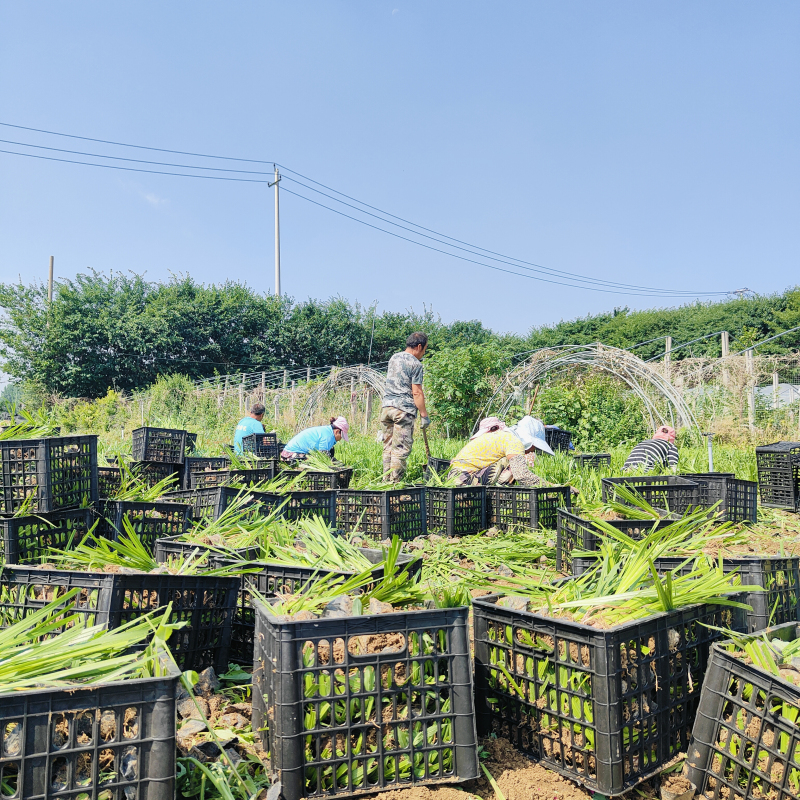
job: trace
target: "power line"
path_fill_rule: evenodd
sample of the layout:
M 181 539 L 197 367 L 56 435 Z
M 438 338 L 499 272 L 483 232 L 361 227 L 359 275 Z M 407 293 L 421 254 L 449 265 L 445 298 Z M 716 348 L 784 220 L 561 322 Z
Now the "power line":
M 191 169 L 259 175 L 268 175 L 269 173 L 260 171 L 250 170 L 242 170 L 171 163 L 121 157 L 88 152 L 49 147 L 10 140 L 0 139 L 2 143 L 28 147 L 63 153 L 122 161 L 162 166 L 167 166 L 186 169 Z
M 380 231 L 433 251 L 520 277 L 527 277 L 556 285 L 633 296 L 655 296 L 674 297 L 719 296 L 729 292 L 703 292 L 687 290 L 670 290 L 634 285 L 594 278 L 551 268 L 501 254 L 434 231 L 360 201 L 287 167 L 281 167 L 289 172 L 385 216 L 373 214 L 290 177 L 295 183 L 356 211 L 407 231 L 413 235 L 422 237 L 481 258 L 503 263 L 511 267 L 554 277 L 561 277 L 568 282 L 539 278 L 462 257 L 397 234 L 359 219 L 298 193 L 284 188 L 289 193 L 314 204 Z M 184 169 L 259 175 L 268 175 L 261 171 L 219 168 L 135 159 L 37 145 L 1 139 L 0 142 L 75 155 Z M 1 150 L 2 153 L 73 164 L 179 177 L 190 177 L 252 183 L 269 183 L 268 180 L 190 174 L 95 163 Z M 211 158 L 254 163 L 270 163 L 264 161 L 157 148 L 61 133 L 0 122 L 4 126 L 88 141 L 160 152 L 168 152 L 204 158 Z M 421 230 L 413 230 L 391 220 L 397 219 Z M 435 236 L 419 232 L 427 231 Z M 449 242 L 457 242 L 465 247 Z M 605 289 L 595 287 L 610 287 Z
M 462 256 L 422 243 L 372 224 L 307 197 L 284 187 L 283 191 L 371 228 L 427 249 L 467 262 L 520 277 L 570 288 L 578 288 L 606 293 L 634 296 L 663 296 L 685 297 L 684 294 L 668 295 L 643 291 L 623 291 L 614 288 L 604 289 L 592 286 L 578 286 L 574 284 L 516 272 Z M 249 179 L 234 177 L 203 175 L 196 175 L 106 164 L 99 164 L 28 153 L 22 153 L 0 149 L 0 153 L 38 159 L 93 167 L 152 174 L 159 174 L 178 177 L 205 179 L 232 182 L 269 183 L 268 180 Z M 716 292 L 699 292 L 690 296 L 727 294 Z
M 262 180 L 219 176 L 203 175 L 195 175 L 154 170 L 105 164 L 99 164 L 28 153 L 21 153 L 0 149 L 0 153 L 10 154 L 25 157 L 58 162 L 95 167 L 152 174 L 157 174 L 180 177 L 236 182 L 261 183 L 267 183 L 270 181 Z
M 598 279 L 590 278 L 566 271 L 545 267 L 541 265 L 501 254 L 501 253 L 477 246 L 425 227 L 366 203 L 315 180 L 281 164 L 277 165 L 287 171 L 363 206 L 391 218 L 399 220 L 420 229 L 436 235 L 437 237 L 446 239 L 493 256 L 501 257 L 501 263 L 515 262 L 519 263 L 509 265 L 520 268 L 520 264 L 535 268 L 534 271 L 543 271 L 547 274 L 551 274 L 578 281 L 594 283 L 602 285 L 632 289 L 636 290 L 641 289 L 676 297 L 682 296 L 715 295 L 727 294 L 729 292 L 694 292 L 682 290 L 676 291 L 663 290 L 652 287 L 643 287 Z M 264 164 L 269 164 L 270 162 L 261 160 L 197 153 L 138 145 L 75 135 L 0 122 L 2 126 L 76 139 L 139 149 L 177 154 L 188 155 L 196 157 Z M 126 159 L 118 157 L 87 153 L 77 151 L 61 150 L 57 148 L 48 148 L 43 146 L 0 140 L 8 143 L 81 155 L 128 161 L 140 161 L 136 159 Z M 158 162 L 141 161 L 140 163 L 149 163 L 154 165 L 173 166 L 178 168 L 211 170 L 216 168 L 187 165 L 181 165 Z M 331 197 L 310 186 L 304 186 L 310 190 L 318 192 L 337 202 L 343 202 L 335 198 Z M 240 170 L 219 170 L 226 171 L 247 173 L 250 171 Z M 382 220 L 390 224 L 397 224 L 387 220 Z M 258 171 L 251 174 L 266 174 Z M 175 176 L 175 173 L 160 173 Z M 289 178 L 303 185 L 299 180 Z M 359 209 L 355 209 L 363 213 L 369 213 Z M 414 231 L 415 235 L 424 235 Z M 443 242 L 447 246 L 453 246 Z
M 270 164 L 274 162 L 251 159 L 196 153 L 145 146 L 87 137 L 46 130 L 0 122 L 0 126 L 8 127 L 51 135 L 119 146 L 162 152 L 206 158 L 235 161 L 265 164 Z
M 471 245 L 464 247 L 444 242 L 439 238 L 415 231 L 405 226 L 390 221 L 331 196 L 284 174 L 284 179 L 290 180 L 310 190 L 318 193 L 334 201 L 381 221 L 395 226 L 414 234 L 450 247 L 511 266 L 528 270 L 534 272 L 540 272 L 557 277 L 563 276 L 574 281 L 593 283 L 603 286 L 652 291 L 670 296 L 684 296 L 695 297 L 696 293 L 683 290 L 672 291 L 659 289 L 652 287 L 643 287 L 599 279 L 589 278 L 573 273 L 556 270 L 505 256 L 499 258 L 475 252 L 484 249 Z M 444 238 L 452 238 L 438 233 L 437 236 Z M 727 292 L 715 292 L 714 294 L 727 294 Z M 525 264 L 532 264 L 526 267 Z M 483 251 L 488 253 L 493 251 Z
M 520 273 L 448 252 L 409 238 L 359 219 L 343 212 L 288 189 L 284 187 L 283 191 L 291 194 L 340 215 L 374 229 L 433 251 L 438 252 L 463 261 L 521 277 L 571 288 L 578 288 L 607 293 L 635 296 L 655 296 L 646 292 L 628 292 L 615 289 L 605 289 L 589 286 L 576 286 L 572 284 Z M 697 293 L 698 294 L 726 294 L 725 292 Z
M 690 292 L 683 290 L 673 292 L 652 287 L 641 287 L 599 279 L 587 278 L 558 270 L 554 270 L 536 265 L 536 269 L 522 265 L 530 262 L 514 263 L 504 258 L 496 258 L 492 256 L 481 256 L 481 257 L 507 264 L 514 267 L 536 272 L 542 272 L 549 275 L 554 273 L 558 275 L 563 274 L 573 281 L 596 284 L 602 286 L 608 286 L 615 289 L 632 289 L 638 294 L 639 289 L 653 292 L 673 297 L 690 296 L 696 296 L 697 293 Z M 268 173 L 248 170 L 239 170 L 180 164 L 169 162 L 162 162 L 105 155 L 101 154 L 35 145 L 9 140 L 0 139 L 3 143 L 36 148 L 51 151 L 84 156 L 109 159 L 128 162 L 148 164 L 158 166 L 168 166 L 182 169 L 205 170 L 211 170 L 217 172 L 230 172 L 244 174 L 268 175 Z M 411 233 L 456 249 L 476 255 L 480 255 L 471 249 L 449 244 L 429 235 L 415 231 L 409 228 L 382 218 L 377 215 L 340 200 L 292 178 L 287 178 L 310 190 L 315 191 L 334 201 L 342 204 L 358 212 L 380 220 L 385 223 L 394 225 Z M 44 159 L 89 166 L 114 166 L 64 159 L 50 158 L 39 156 Z M 180 175 L 176 173 L 161 171 L 140 169 L 136 170 L 153 174 L 161 174 L 186 177 L 213 177 L 215 176 L 188 175 Z M 3 153 L 34 157 L 33 154 L 19 153 L 0 149 Z M 299 194 L 295 193 L 299 198 L 308 199 Z M 444 251 L 437 251 L 450 255 Z M 719 294 L 717 293 L 702 293 L 706 294 Z M 249 181 L 253 182 L 265 182 L 263 181 Z M 577 287 L 581 289 L 590 287 Z M 321 207 L 328 208 L 326 205 Z M 476 247 L 475 249 L 483 250 Z

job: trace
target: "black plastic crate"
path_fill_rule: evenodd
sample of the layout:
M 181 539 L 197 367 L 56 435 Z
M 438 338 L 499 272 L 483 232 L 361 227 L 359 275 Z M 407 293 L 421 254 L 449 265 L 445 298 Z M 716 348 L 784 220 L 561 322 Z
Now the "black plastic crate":
M 739 658 L 727 649 L 733 642 L 720 642 L 713 646 L 692 734 L 685 773 L 701 797 L 710 800 L 758 800 L 764 798 L 795 800 L 800 794 L 800 736 L 798 732 L 798 708 L 800 704 L 800 688 L 789 682 Z M 770 629 L 766 632 L 770 640 L 777 638 L 787 642 L 800 638 L 800 627 L 794 622 Z
M 85 508 L 43 513 L 38 515 L 4 518 L 0 518 L 0 563 L 14 564 L 41 563 L 51 548 L 65 551 L 70 543 L 77 545 L 88 531 L 94 521 L 93 509 Z
M 303 518 L 313 516 L 319 516 L 332 528 L 337 527 L 337 490 L 302 490 L 289 492 L 283 495 L 277 494 L 261 493 L 266 497 L 275 498 L 275 503 L 282 506 L 281 516 L 286 519 L 294 521 Z
M 210 558 L 214 556 L 221 557 L 214 545 L 185 541 L 182 535 L 168 537 L 163 537 L 157 540 L 154 550 L 154 558 L 159 563 L 165 563 L 172 557 L 178 558 L 188 556 L 194 553 L 204 553 Z M 233 549 L 225 552 L 234 552 L 239 559 L 250 561 L 256 561 L 260 552 L 259 547 L 250 547 Z
M 97 510 L 98 522 L 96 530 L 97 535 L 105 538 L 114 539 L 124 531 L 123 518 L 127 517 L 145 547 L 153 552 L 157 538 L 180 534 L 184 532 L 188 526 L 190 513 L 192 506 L 184 503 L 164 502 L 123 501 L 104 499 L 99 502 Z
M 426 487 L 426 503 L 427 527 L 429 532 L 454 536 L 470 535 L 486 530 L 486 486 L 466 486 L 457 488 Z
M 281 443 L 279 443 L 276 433 L 272 432 L 271 433 L 253 434 L 242 438 L 242 449 L 245 454 L 252 454 L 258 458 L 275 459 L 279 459 L 283 448 Z
M 204 472 L 226 470 L 230 468 L 231 461 L 227 456 L 211 457 L 200 457 L 192 456 L 185 459 L 183 466 L 182 479 L 181 486 L 176 488 L 188 489 L 192 488 L 192 484 L 191 477 L 193 473 L 200 473 Z
M 284 469 L 279 473 L 280 477 L 286 477 L 291 480 L 300 478 L 295 485 L 298 489 L 309 490 L 340 489 L 348 489 L 354 472 L 354 467 L 340 467 L 330 471 L 322 471 L 306 469 Z
M 250 588 L 253 587 L 263 595 L 280 592 L 294 594 L 312 579 L 321 579 L 330 574 L 348 579 L 356 573 L 259 561 L 255 561 L 250 566 L 257 567 L 259 572 L 242 574 L 236 614 L 233 622 L 230 658 L 234 662 L 249 665 L 253 663 L 254 649 L 255 613 L 251 601 Z M 398 567 L 408 569 L 410 577 L 419 578 L 422 566 L 422 558 L 400 553 L 397 560 Z M 378 565 L 383 559 L 383 550 L 360 548 L 365 557 L 373 563 Z M 236 561 L 211 553 L 210 557 L 213 567 L 232 566 Z M 375 567 L 372 573 L 376 582 L 384 577 L 384 567 Z
M 173 800 L 175 793 L 176 748 L 175 743 L 176 696 L 181 672 L 167 663 L 165 676 L 124 680 L 54 689 L 35 689 L 0 694 L 0 717 L 3 733 L 3 746 L 0 752 L 0 774 L 3 786 L 2 796 L 35 800 L 101 798 L 153 800 Z
M 761 504 L 766 507 L 772 507 L 796 512 L 800 511 L 800 442 L 778 442 L 772 444 L 756 447 L 756 454 Z
M 724 573 L 739 572 L 742 585 L 758 585 L 763 591 L 746 592 L 746 601 L 753 609 L 747 612 L 749 632 L 759 631 L 773 625 L 800 621 L 800 557 L 766 556 L 735 558 L 723 557 L 722 567 Z M 694 559 L 690 556 L 670 556 L 655 559 L 654 566 L 659 573 L 678 570 L 680 575 L 686 575 L 693 571 Z M 598 559 L 585 556 L 572 558 L 572 573 L 579 576 L 596 565 Z M 720 559 L 710 558 L 714 564 L 718 564 Z
M 184 430 L 149 427 L 140 427 L 132 431 L 132 457 L 135 461 L 160 462 L 175 464 L 183 464 L 188 451 L 193 451 L 196 435 L 189 434 Z
M 29 508 L 31 513 L 48 512 L 78 507 L 88 502 L 96 502 L 98 495 L 97 435 L 72 436 L 0 441 L 0 482 L 2 486 L 2 502 L 0 506 L 0 513 L 11 516 L 22 508 L 29 498 L 33 498 Z
M 694 606 L 603 629 L 496 605 L 497 596 L 473 599 L 476 715 L 479 736 L 494 734 L 509 739 L 520 752 L 594 791 L 609 796 L 618 795 L 659 772 L 678 754 L 686 751 L 707 665 L 710 644 L 724 635 L 708 626 L 744 631 L 747 625 L 743 609 L 703 604 Z
M 545 426 L 545 439 L 550 448 L 555 451 L 570 451 L 571 432 L 558 428 Z
M 343 797 L 418 784 L 458 782 L 476 778 L 479 774 L 466 607 L 339 618 L 321 618 L 305 622 L 283 621 L 254 600 L 256 620 L 253 683 L 253 727 L 271 756 L 271 764 L 286 798 Z M 317 695 L 307 697 L 307 685 L 318 685 Z M 385 641 L 384 650 L 368 652 Z
M 379 536 L 382 540 L 397 535 L 403 542 L 427 534 L 427 521 L 425 487 L 409 487 L 404 489 L 388 490 L 339 490 L 336 494 L 337 527 L 347 532 L 358 530 L 362 533 Z
M 426 482 L 430 482 L 432 473 L 435 473 L 440 476 L 446 475 L 449 471 L 451 466 L 451 460 L 432 457 L 428 457 L 424 472 L 424 478 Z
M 267 460 L 256 467 L 241 469 L 230 469 L 211 471 L 206 471 L 191 473 L 190 478 L 191 488 L 206 488 L 227 485 L 233 482 L 244 484 L 250 486 L 256 484 L 273 480 L 276 474 L 275 461 Z
M 175 479 L 171 485 L 176 490 L 181 488 L 183 472 L 183 465 L 164 462 L 134 461 L 130 461 L 127 465 L 133 474 L 142 481 L 144 485 L 151 488 L 165 479 L 170 477 Z
M 682 473 L 680 477 L 684 477 L 698 483 L 698 508 L 710 508 L 718 504 L 715 512 L 720 522 L 729 521 L 734 522 L 757 523 L 758 484 L 753 481 L 737 479 L 733 473 Z
M 638 494 L 653 507 L 682 515 L 691 508 L 699 508 L 699 484 L 695 481 L 680 476 L 664 475 L 654 476 L 632 476 L 608 478 L 601 478 L 601 493 L 603 502 L 615 501 L 623 505 L 629 505 L 616 494 L 615 487 L 622 485 Z
M 505 530 L 514 527 L 555 529 L 557 522 L 557 513 L 559 508 L 571 508 L 572 496 L 569 486 L 562 486 L 533 488 L 514 486 L 488 486 L 486 490 L 487 524 Z
M 186 621 L 188 626 L 172 632 L 168 645 L 181 669 L 204 669 L 209 666 L 225 672 L 229 653 L 232 621 L 234 616 L 239 585 L 239 578 L 139 573 L 107 573 L 41 569 L 30 566 L 7 566 L 0 573 L 0 592 L 4 601 L 0 605 L 0 628 L 5 628 L 76 587 L 84 589 L 74 601 L 76 605 L 72 612 L 86 618 L 87 624 L 98 624 L 113 629 L 172 602 L 171 622 Z
M 573 458 L 579 467 L 591 469 L 597 469 L 605 467 L 610 468 L 611 464 L 611 455 L 607 453 L 599 453 L 597 454 L 573 454 Z
M 119 467 L 105 466 L 107 467 L 98 467 L 98 489 L 100 498 L 110 498 L 117 494 L 121 488 L 121 471 Z
M 240 494 L 246 495 L 246 499 L 242 503 L 242 508 L 252 508 L 254 516 L 266 516 L 281 504 L 282 500 L 279 495 L 238 488 L 229 486 L 218 486 L 207 488 L 197 488 L 190 490 L 183 490 L 167 493 L 163 499 L 170 502 L 187 503 L 191 505 L 192 509 L 191 514 L 196 519 L 208 518 L 217 519 Z
M 576 561 L 572 556 L 573 550 L 596 551 L 603 533 L 593 520 L 583 518 L 564 509 L 559 509 L 557 513 L 557 532 L 556 569 L 561 572 L 566 572 L 576 567 Z M 640 540 L 653 530 L 672 524 L 672 520 L 615 520 L 606 522 L 614 528 L 635 540 Z

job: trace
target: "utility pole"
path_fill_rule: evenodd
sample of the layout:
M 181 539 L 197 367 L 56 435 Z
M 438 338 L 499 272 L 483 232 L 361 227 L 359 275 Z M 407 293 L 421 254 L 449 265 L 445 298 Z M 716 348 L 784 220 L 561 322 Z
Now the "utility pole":
M 280 289 L 280 245 L 279 222 L 279 183 L 281 179 L 278 170 L 277 165 L 274 165 L 274 173 L 275 181 L 268 186 L 274 186 L 275 190 L 275 294 L 278 298 L 281 292 Z

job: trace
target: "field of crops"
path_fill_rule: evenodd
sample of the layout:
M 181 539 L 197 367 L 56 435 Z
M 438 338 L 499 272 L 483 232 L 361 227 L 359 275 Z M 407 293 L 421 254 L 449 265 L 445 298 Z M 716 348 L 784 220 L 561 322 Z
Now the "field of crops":
M 716 447 L 711 475 L 706 449 L 683 447 L 677 474 L 620 476 L 628 448 L 611 448 L 600 467 L 585 466 L 568 451 L 537 458 L 534 469 L 550 486 L 537 489 L 461 487 L 428 466 L 421 443 L 415 444 L 404 485 L 384 483 L 379 443 L 363 435 L 336 447 L 337 464 L 320 455 L 292 468 L 251 454 L 237 457 L 212 436 L 152 428 L 135 432 L 127 443 L 109 434 L 60 435 L 44 414 L 28 416 L 0 435 L 3 492 L 0 591 L 0 796 L 7 798 L 264 800 L 379 795 L 387 800 L 519 800 L 530 797 L 679 796 L 690 788 L 683 769 L 705 797 L 786 798 L 800 795 L 800 630 L 800 516 L 786 509 L 756 505 L 758 470 L 755 451 Z M 779 458 L 761 480 L 799 480 L 790 452 L 787 473 Z M 431 438 L 433 457 L 449 460 L 464 442 Z

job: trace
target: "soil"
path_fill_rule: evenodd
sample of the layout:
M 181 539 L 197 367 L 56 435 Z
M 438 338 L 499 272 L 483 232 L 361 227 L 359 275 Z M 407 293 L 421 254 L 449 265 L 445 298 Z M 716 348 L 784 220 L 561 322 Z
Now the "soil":
M 677 795 L 683 794 L 691 789 L 691 784 L 687 778 L 679 774 L 677 775 L 673 775 L 666 779 L 662 784 L 662 789 Z
M 481 743 L 490 755 L 482 762 L 497 783 L 506 800 L 585 800 L 594 794 L 562 778 L 556 773 L 534 763 L 516 751 L 509 741 L 501 739 L 487 739 Z M 499 800 L 485 775 L 479 779 L 456 785 L 418 787 L 384 792 L 371 796 L 378 800 L 469 800 L 474 797 L 483 800 Z

